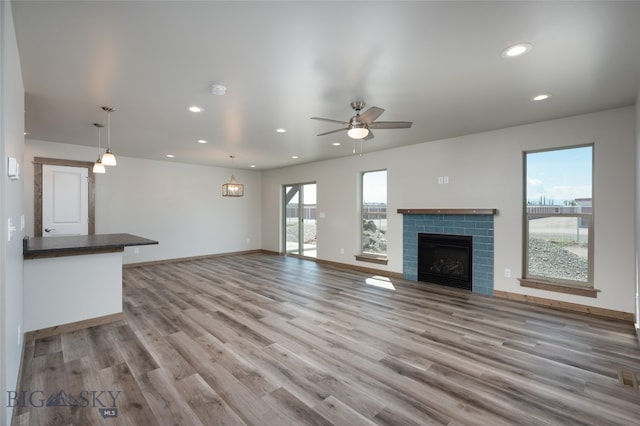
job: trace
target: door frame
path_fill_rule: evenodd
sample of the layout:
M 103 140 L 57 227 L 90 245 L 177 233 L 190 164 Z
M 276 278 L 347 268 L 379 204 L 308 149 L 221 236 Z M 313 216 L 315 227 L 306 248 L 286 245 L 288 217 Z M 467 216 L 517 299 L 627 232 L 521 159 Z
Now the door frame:
M 34 237 L 42 237 L 42 201 L 43 179 L 43 165 L 51 165 L 75 167 L 83 167 L 88 169 L 88 235 L 95 235 L 95 176 L 92 170 L 94 163 L 82 161 L 39 157 L 34 157 L 33 163 L 34 165 Z
M 302 237 L 302 233 L 304 228 L 304 192 L 303 187 L 307 185 L 316 185 L 317 190 L 317 181 L 310 181 L 308 182 L 304 182 L 289 184 L 283 184 L 282 187 L 282 204 L 281 202 L 282 214 L 280 220 L 282 228 L 281 239 L 282 255 L 314 259 L 317 257 L 304 256 Z M 286 189 L 288 187 L 299 187 L 299 193 L 298 230 L 298 250 L 297 254 L 287 252 L 286 208 L 288 203 Z M 317 249 L 317 243 L 316 245 L 316 251 Z
M 281 242 L 282 246 L 282 254 L 286 256 L 300 256 L 299 249 L 297 254 L 291 254 L 287 249 L 287 228 L 286 224 L 287 216 L 287 207 L 288 203 L 287 196 L 287 187 L 300 187 L 302 184 L 283 184 L 281 190 L 283 195 L 282 204 L 282 215 L 280 219 L 282 226 Z M 298 212 L 298 221 L 300 217 L 300 209 Z M 298 236 L 299 234 L 299 228 L 300 224 L 298 222 Z M 300 191 L 296 192 L 299 196 Z M 294 194 L 291 198 L 293 198 Z

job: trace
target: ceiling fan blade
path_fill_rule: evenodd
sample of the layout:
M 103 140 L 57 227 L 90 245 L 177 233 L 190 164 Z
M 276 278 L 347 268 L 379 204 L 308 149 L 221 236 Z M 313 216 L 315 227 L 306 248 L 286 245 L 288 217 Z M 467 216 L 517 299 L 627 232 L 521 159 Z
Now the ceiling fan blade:
M 362 140 L 369 140 L 374 138 L 374 136 L 373 132 L 369 129 L 368 135 L 361 139 Z
M 343 131 L 348 129 L 346 128 L 340 128 L 342 129 L 338 129 L 322 133 L 317 135 L 318 136 L 322 136 L 338 132 Z
M 350 124 L 349 123 L 344 121 L 335 120 L 331 119 L 316 117 L 311 117 L 311 119 L 318 120 L 335 123 L 346 125 Z
M 368 124 L 368 128 L 381 129 L 394 129 L 409 128 L 412 126 L 412 122 L 398 121 L 383 121 L 379 122 L 375 122 Z
M 385 110 L 381 108 L 373 106 L 372 106 L 364 112 L 365 113 L 360 114 L 360 122 L 368 124 L 374 122 Z

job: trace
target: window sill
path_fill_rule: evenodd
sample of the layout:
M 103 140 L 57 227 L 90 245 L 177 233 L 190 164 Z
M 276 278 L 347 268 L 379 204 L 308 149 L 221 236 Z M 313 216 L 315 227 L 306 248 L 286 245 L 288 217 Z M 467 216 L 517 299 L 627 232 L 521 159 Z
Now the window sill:
M 524 287 L 533 288 L 549 291 L 582 296 L 586 297 L 597 298 L 597 294 L 600 290 L 589 288 L 548 282 L 528 279 L 519 278 L 520 286 Z
M 355 255 L 356 260 L 359 261 L 372 263 L 386 265 L 388 264 L 388 260 L 386 256 L 378 256 L 363 254 L 358 254 L 360 255 Z

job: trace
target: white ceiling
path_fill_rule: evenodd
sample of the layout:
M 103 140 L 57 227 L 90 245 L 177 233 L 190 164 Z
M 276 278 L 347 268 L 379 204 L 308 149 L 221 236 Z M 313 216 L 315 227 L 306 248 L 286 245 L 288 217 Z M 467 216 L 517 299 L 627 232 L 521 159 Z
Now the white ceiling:
M 349 104 L 354 98 L 387 110 L 378 120 L 414 121 L 411 129 L 375 131 L 375 139 L 363 142 L 363 151 L 368 152 L 634 104 L 640 81 L 640 2 L 429 2 L 187 1 L 12 1 L 26 95 L 26 130 L 32 139 L 91 146 L 98 145 L 94 122 L 106 124 L 106 114 L 99 107 L 113 106 L 111 144 L 116 155 L 228 167 L 234 154 L 236 167 L 262 170 L 352 154 L 353 142 L 344 132 L 319 137 L 315 136 L 338 127 L 309 117 L 318 116 L 347 121 L 353 114 Z M 533 50 L 521 58 L 505 59 L 500 56 L 505 47 L 520 41 L 533 43 Z M 223 83 L 228 89 L 226 96 L 213 96 L 208 90 L 212 83 Z M 529 99 L 540 92 L 552 93 L 550 100 L 534 103 Z M 186 110 L 193 103 L 206 108 L 198 115 Z M 210 141 L 205 146 L 197 143 L 198 138 Z M 287 133 L 275 133 L 275 128 L 286 128 Z

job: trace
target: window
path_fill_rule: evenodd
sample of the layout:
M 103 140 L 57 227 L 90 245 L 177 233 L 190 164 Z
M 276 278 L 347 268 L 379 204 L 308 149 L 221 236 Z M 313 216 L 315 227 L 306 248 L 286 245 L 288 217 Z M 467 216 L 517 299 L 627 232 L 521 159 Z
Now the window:
M 525 178 L 525 211 L 524 230 L 525 240 L 524 279 L 536 282 L 592 288 L 593 281 L 593 145 L 524 153 Z
M 362 256 L 357 257 L 359 260 L 376 259 L 386 261 L 387 247 L 387 171 L 385 170 L 363 172 L 361 186 L 362 193 L 361 214 L 361 223 L 362 227 L 361 240 L 361 250 Z

